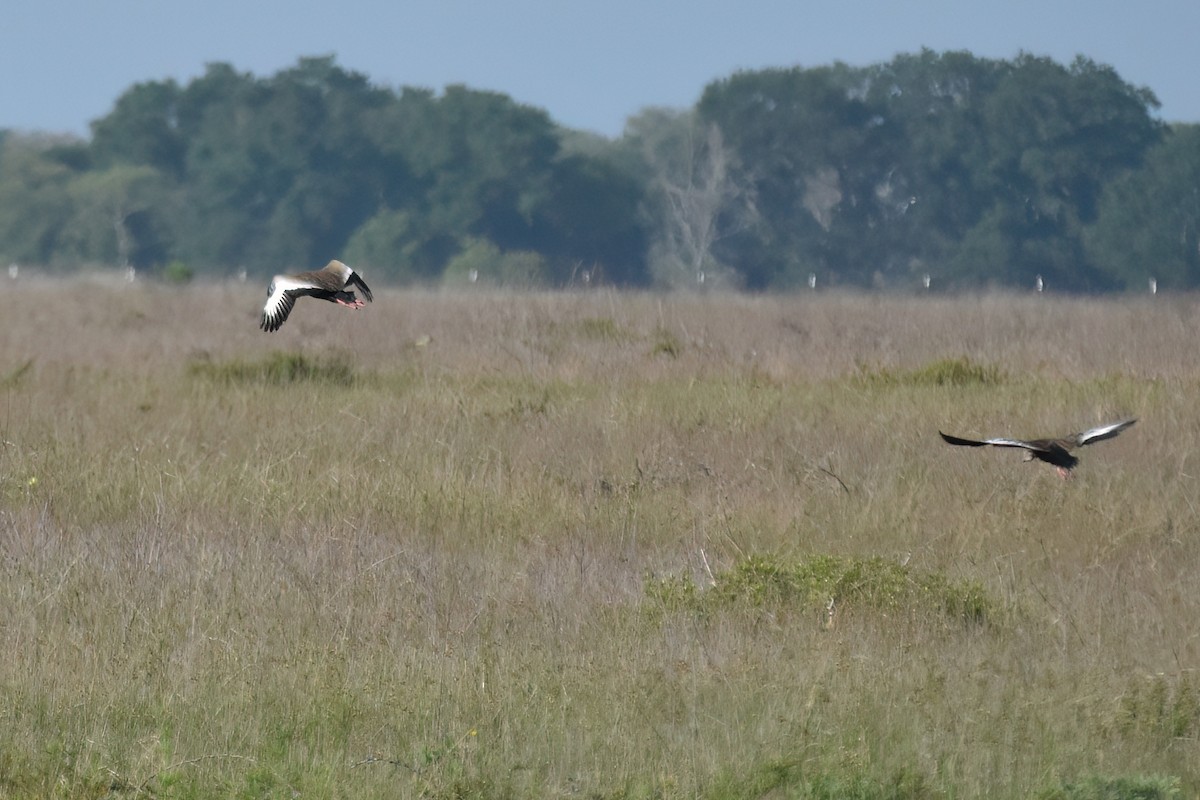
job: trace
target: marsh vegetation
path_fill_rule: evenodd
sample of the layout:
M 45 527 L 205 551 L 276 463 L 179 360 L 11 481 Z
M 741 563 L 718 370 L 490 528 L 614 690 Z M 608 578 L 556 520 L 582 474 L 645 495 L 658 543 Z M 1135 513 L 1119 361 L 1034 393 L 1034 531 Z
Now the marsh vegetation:
M 0 797 L 862 797 L 1167 797 L 1200 792 L 1199 659 L 1200 477 L 1200 318 L 1194 298 L 898 297 L 390 291 L 361 313 L 314 305 L 274 337 L 257 331 L 260 296 L 240 285 L 111 286 L 23 282 L 0 313 Z M 1141 421 L 1123 437 L 1092 447 L 1071 482 L 1008 451 L 967 451 L 942 445 L 936 433 L 1037 435 L 1078 429 L 1129 414 Z

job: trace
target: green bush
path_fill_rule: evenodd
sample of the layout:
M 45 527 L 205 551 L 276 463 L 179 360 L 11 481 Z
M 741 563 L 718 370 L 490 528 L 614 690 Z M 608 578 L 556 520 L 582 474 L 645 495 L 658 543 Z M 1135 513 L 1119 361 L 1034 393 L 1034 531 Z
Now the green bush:
M 161 279 L 168 283 L 178 285 L 185 285 L 191 282 L 194 277 L 194 273 L 193 269 L 181 260 L 173 260 L 164 267 L 161 273 Z
M 913 370 L 871 369 L 859 363 L 859 380 L 868 385 L 923 386 L 990 386 L 1002 383 L 1005 377 L 1002 371 L 994 365 L 976 364 L 965 356 L 960 358 L 940 359 Z
M 632 336 L 620 327 L 611 317 L 590 317 L 579 320 L 577 324 L 577 330 L 581 338 L 618 343 L 629 340 Z
M 665 355 L 671 358 L 677 358 L 682 353 L 683 347 L 682 343 L 675 334 L 665 328 L 659 327 L 654 334 L 654 343 L 651 350 L 652 355 Z
M 16 388 L 23 380 L 30 371 L 34 363 L 32 358 L 0 375 L 0 388 L 9 389 Z
M 310 382 L 342 386 L 349 386 L 355 384 L 356 376 L 352 367 L 344 357 L 333 355 L 320 358 L 313 358 L 300 353 L 276 352 L 258 361 L 247 361 L 235 360 L 219 363 L 204 359 L 193 361 L 188 368 L 189 375 L 225 383 L 273 384 L 277 385 Z
M 1079 782 L 1065 783 L 1058 787 L 1041 792 L 1038 796 L 1039 800 L 1169 800 L 1180 796 L 1179 780 L 1173 778 L 1158 776 L 1143 776 L 1110 778 L 1106 777 L 1092 776 Z
M 647 594 L 669 608 L 688 608 L 705 609 L 735 606 L 789 606 L 814 610 L 828 608 L 831 599 L 838 608 L 862 608 L 888 611 L 935 612 L 950 618 L 976 623 L 986 622 L 995 616 L 998 605 L 979 584 L 971 581 L 953 582 L 939 572 L 920 573 L 893 561 L 880 558 L 856 559 L 825 555 L 810 556 L 794 562 L 786 562 L 770 556 L 757 555 L 744 558 L 727 570 L 714 573 L 712 588 L 702 592 L 688 579 L 675 576 L 650 580 L 646 586 Z
M 541 255 L 532 251 L 503 251 L 488 240 L 472 240 L 447 264 L 444 274 L 444 282 L 456 285 L 472 283 L 513 288 L 529 288 L 545 285 L 547 281 L 547 271 L 545 261 Z

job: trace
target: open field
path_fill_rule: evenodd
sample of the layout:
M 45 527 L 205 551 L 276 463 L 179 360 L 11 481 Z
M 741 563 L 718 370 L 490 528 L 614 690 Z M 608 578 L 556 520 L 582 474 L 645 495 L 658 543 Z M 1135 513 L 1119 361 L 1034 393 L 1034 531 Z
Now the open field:
M 1198 298 L 905 297 L 447 293 L 378 289 L 375 302 L 359 313 L 304 299 L 278 334 L 257 331 L 262 286 L 109 286 L 25 282 L 9 286 L 0 321 L 0 797 L 139 797 L 1056 798 L 1196 796 L 1200 791 L 1200 309 Z M 962 435 L 1058 435 L 1129 415 L 1140 422 L 1118 438 L 1085 448 L 1071 482 L 1009 450 L 948 448 L 937 429 Z

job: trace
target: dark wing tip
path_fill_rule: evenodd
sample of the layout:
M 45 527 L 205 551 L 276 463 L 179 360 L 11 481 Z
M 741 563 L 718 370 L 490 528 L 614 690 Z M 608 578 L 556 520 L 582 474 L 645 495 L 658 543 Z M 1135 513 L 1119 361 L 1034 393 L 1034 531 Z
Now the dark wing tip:
M 347 282 L 352 283 L 360 289 L 368 302 L 373 302 L 373 295 L 370 289 L 365 282 L 357 272 L 353 271 L 352 270 Z
M 284 292 L 276 308 L 268 311 L 269 306 L 263 310 L 260 321 L 260 328 L 266 332 L 273 332 L 278 330 L 287 319 L 291 312 L 295 302 L 295 298 L 291 294 Z
M 283 321 L 278 315 L 272 315 L 265 312 L 261 315 L 260 328 L 265 332 L 273 332 L 279 329 Z
M 939 430 L 939 434 L 944 441 L 949 444 L 959 446 L 969 446 L 976 447 L 986 445 L 986 442 L 965 439 L 949 435 Z

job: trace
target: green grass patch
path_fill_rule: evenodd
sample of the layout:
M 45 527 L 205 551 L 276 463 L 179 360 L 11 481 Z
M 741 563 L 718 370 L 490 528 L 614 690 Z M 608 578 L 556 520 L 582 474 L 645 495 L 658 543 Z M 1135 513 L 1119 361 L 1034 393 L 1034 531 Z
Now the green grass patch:
M 579 320 L 576 324 L 576 329 L 581 338 L 590 340 L 614 343 L 628 342 L 634 338 L 632 334 L 622 328 L 612 319 L 608 317 L 590 317 Z
M 178 286 L 190 284 L 194 277 L 194 271 L 192 267 L 180 260 L 176 259 L 168 263 L 162 270 L 161 277 L 164 282 Z
M 11 369 L 0 375 L 0 389 L 13 389 L 18 387 L 31 370 L 34 363 L 34 359 L 28 359 L 23 363 Z
M 994 620 L 1000 604 L 989 596 L 981 585 L 972 581 L 952 581 L 939 572 L 918 572 L 898 563 L 877 557 L 862 559 L 817 555 L 790 562 L 770 556 L 756 555 L 742 559 L 729 569 L 714 573 L 712 586 L 705 591 L 688 578 L 672 577 L 651 579 L 646 586 L 647 594 L 668 608 L 691 608 L 703 610 L 735 606 L 788 606 L 808 610 L 830 609 L 831 600 L 835 609 L 867 609 L 891 612 L 906 610 L 916 615 L 934 613 L 971 623 L 981 623 Z
M 674 359 L 681 355 L 684 347 L 682 342 L 674 333 L 660 326 L 654 332 L 651 354 L 656 356 L 663 355 Z
M 723 775 L 704 796 L 718 800 L 747 800 L 773 796 L 803 798 L 810 800 L 916 800 L 940 796 L 927 778 L 915 769 L 901 769 L 881 780 L 854 773 L 850 770 L 840 773 L 804 769 L 798 762 L 774 761 L 760 766 L 748 775 Z
M 226 384 L 252 384 L 283 385 L 299 383 L 313 383 L 338 386 L 352 386 L 359 378 L 346 356 L 337 354 L 315 357 L 299 353 L 275 352 L 261 359 L 250 361 L 238 359 L 220 362 L 205 359 L 192 361 L 188 367 L 189 375 Z
M 871 368 L 864 364 L 859 364 L 858 380 L 872 386 L 950 386 L 955 387 L 978 386 L 994 386 L 1004 382 L 1005 374 L 998 366 L 973 362 L 966 356 L 958 358 L 940 359 L 913 370 L 895 370 L 883 368 Z
M 1038 800 L 1169 800 L 1181 796 L 1179 781 L 1175 778 L 1159 776 L 1142 776 L 1108 777 L 1092 776 L 1077 782 L 1065 782 L 1060 786 L 1038 793 Z
M 1196 739 L 1200 734 L 1200 697 L 1188 671 L 1176 677 L 1162 674 L 1136 680 L 1121 699 L 1117 722 L 1119 730 L 1126 735 L 1140 735 L 1161 738 L 1165 744 L 1176 739 Z

